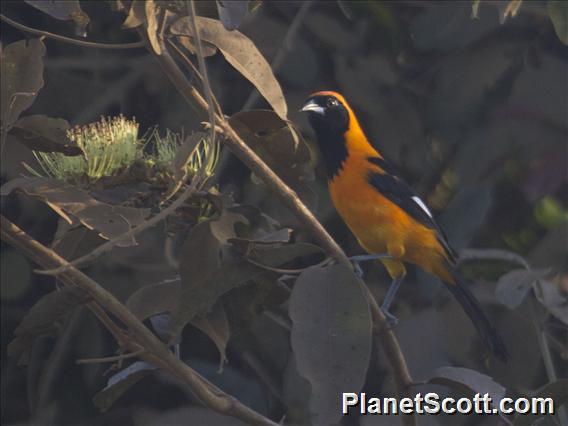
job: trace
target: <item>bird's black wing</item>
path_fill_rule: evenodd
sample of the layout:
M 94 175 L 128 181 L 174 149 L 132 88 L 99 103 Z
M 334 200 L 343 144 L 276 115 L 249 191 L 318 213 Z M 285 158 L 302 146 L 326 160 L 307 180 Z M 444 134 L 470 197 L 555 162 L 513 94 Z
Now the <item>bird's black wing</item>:
M 438 239 L 445 251 L 451 261 L 455 263 L 457 258 L 457 254 L 453 248 L 449 245 L 446 235 L 442 228 L 438 225 L 425 203 L 406 182 L 403 181 L 395 167 L 382 158 L 376 157 L 369 157 L 368 161 L 373 164 L 377 165 L 384 173 L 373 171 L 368 174 L 368 182 L 384 196 L 392 202 L 397 205 L 419 223 L 436 231 Z

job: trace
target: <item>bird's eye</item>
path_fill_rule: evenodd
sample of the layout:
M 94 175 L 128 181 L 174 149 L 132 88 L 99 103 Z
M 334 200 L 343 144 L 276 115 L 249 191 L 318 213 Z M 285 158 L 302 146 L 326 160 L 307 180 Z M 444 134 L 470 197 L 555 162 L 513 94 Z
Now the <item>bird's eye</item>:
M 327 101 L 327 107 L 335 107 L 339 105 L 339 104 L 337 100 L 333 98 L 329 98 Z

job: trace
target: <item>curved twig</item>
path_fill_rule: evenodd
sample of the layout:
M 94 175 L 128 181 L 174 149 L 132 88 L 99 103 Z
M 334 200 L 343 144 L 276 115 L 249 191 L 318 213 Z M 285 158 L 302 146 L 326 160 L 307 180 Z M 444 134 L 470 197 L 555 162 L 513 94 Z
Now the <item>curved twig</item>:
M 203 90 L 208 107 L 207 112 L 209 117 L 211 137 L 211 145 L 215 142 L 216 131 L 215 108 L 213 100 L 213 96 L 205 63 L 202 41 L 197 27 L 196 18 L 196 12 L 194 0 L 190 0 L 187 6 L 189 14 L 189 18 L 194 36 L 196 47 L 198 61 L 201 77 L 203 84 Z
M 112 362 L 121 361 L 132 358 L 137 357 L 147 352 L 146 349 L 141 349 L 141 350 L 124 354 L 108 357 L 95 358 L 79 359 L 76 360 L 76 364 L 89 364 L 108 363 Z
M 32 28 L 17 22 L 1 14 L 0 15 L 0 20 L 5 22 L 13 27 L 31 34 L 40 36 L 83 47 L 120 50 L 140 48 L 146 47 L 144 41 L 142 40 L 136 42 L 128 43 L 111 44 L 107 43 L 90 42 L 76 39 L 52 33 L 45 31 Z
M 526 259 L 516 253 L 500 249 L 464 249 L 460 251 L 458 261 L 460 264 L 467 261 L 480 260 L 498 260 L 518 264 L 528 270 L 532 268 L 531 267 Z
M 282 274 L 293 275 L 297 275 L 303 273 L 307 269 L 313 267 L 322 267 L 330 263 L 333 259 L 329 257 L 316 264 L 308 266 L 303 268 L 293 269 L 275 268 L 255 261 L 247 257 L 242 257 L 246 262 L 265 270 Z
M 191 70 L 204 85 L 203 78 L 199 70 L 193 63 L 189 58 L 177 45 L 171 38 L 166 38 L 167 43 L 171 46 L 179 57 Z M 215 106 L 216 113 L 222 116 L 222 110 L 218 101 L 212 92 L 212 100 Z M 201 124 L 208 127 L 205 128 L 208 128 L 212 125 L 208 122 L 204 122 Z M 218 127 L 216 131 L 219 131 Z

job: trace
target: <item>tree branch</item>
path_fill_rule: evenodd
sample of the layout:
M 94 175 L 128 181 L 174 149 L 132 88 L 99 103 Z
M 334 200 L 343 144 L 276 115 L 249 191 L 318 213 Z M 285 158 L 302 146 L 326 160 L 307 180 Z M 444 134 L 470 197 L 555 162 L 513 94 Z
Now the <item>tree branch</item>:
M 40 36 L 83 47 L 120 50 L 140 48 L 146 46 L 143 40 L 131 43 L 110 44 L 106 43 L 90 42 L 67 37 L 45 31 L 32 28 L 12 20 L 5 16 L 0 14 L 0 20 L 5 22 L 15 28 L 28 33 Z
M 124 354 L 120 354 L 115 356 L 83 359 L 77 359 L 75 364 L 95 364 L 102 363 L 121 362 L 126 359 L 135 358 L 133 357 L 138 357 L 146 352 L 145 348 L 141 350 Z
M 210 84 L 207 70 L 205 62 L 202 43 L 196 21 L 196 12 L 194 0 L 190 0 L 187 4 L 187 8 L 189 13 L 189 18 L 195 38 L 198 62 L 202 80 L 203 90 L 208 107 L 207 109 L 210 125 L 211 139 L 210 143 L 213 144 L 215 140 L 216 131 L 215 124 L 215 116 L 216 114 L 213 102 L 213 96 Z M 162 39 L 162 45 L 164 49 L 167 48 Z
M 69 262 L 50 249 L 35 240 L 3 216 L 0 216 L 0 235 L 2 240 L 20 250 L 37 263 L 48 266 L 55 265 L 65 267 L 66 271 L 59 278 L 86 291 L 97 302 L 123 323 L 131 333 L 129 337 L 134 343 L 138 344 L 149 352 L 141 354 L 141 358 L 164 369 L 185 382 L 196 396 L 208 407 L 220 413 L 238 418 L 249 424 L 277 426 L 277 424 L 244 405 L 240 401 L 217 388 L 180 360 L 131 312 L 109 292 L 93 280 L 75 268 L 70 266 Z

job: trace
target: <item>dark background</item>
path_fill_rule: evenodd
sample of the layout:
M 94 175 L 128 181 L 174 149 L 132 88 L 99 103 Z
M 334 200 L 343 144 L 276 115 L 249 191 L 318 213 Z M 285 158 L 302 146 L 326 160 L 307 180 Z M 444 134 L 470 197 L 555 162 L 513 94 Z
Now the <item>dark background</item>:
M 524 1 L 518 15 L 500 24 L 501 5 L 482 1 L 478 19 L 471 19 L 471 2 L 348 2 L 349 19 L 335 2 L 315 2 L 301 13 L 302 2 L 264 2 L 256 8 L 241 27 L 270 62 L 280 56 L 274 70 L 288 101 L 290 119 L 301 127 L 314 150 L 315 177 L 305 201 L 349 255 L 362 251 L 329 204 L 324 177 L 305 117 L 296 112 L 310 93 L 327 88 L 341 92 L 355 109 L 372 143 L 393 161 L 434 210 L 455 248 L 501 248 L 524 256 L 534 268 L 551 268 L 547 283 L 568 292 L 567 257 L 567 92 L 567 49 L 558 38 L 548 16 L 545 2 Z M 85 308 L 76 310 L 57 338 L 40 338 L 35 342 L 29 368 L 18 367 L 5 353 L 15 328 L 32 305 L 55 287 L 52 279 L 32 274 L 33 264 L 4 243 L 1 252 L 2 280 L 2 383 L 2 424 L 136 425 L 167 424 L 236 424 L 236 420 L 223 418 L 187 403 L 191 396 L 172 380 L 159 374 L 130 389 L 108 413 L 99 413 L 90 398 L 105 385 L 104 365 L 76 366 L 74 359 L 111 355 L 116 348 L 112 339 Z M 400 321 L 396 330 L 413 376 L 420 381 L 434 368 L 446 365 L 464 366 L 483 372 L 516 393 L 538 388 L 549 381 L 535 331 L 546 311 L 530 297 L 512 311 L 495 300 L 495 281 L 515 266 L 502 262 L 479 260 L 466 263 L 462 272 L 474 282 L 473 289 L 502 333 L 513 358 L 507 366 L 488 361 L 463 343 L 477 339 L 474 329 L 436 280 L 412 269 L 393 307 Z M 39 113 L 67 119 L 71 124 L 86 124 L 103 115 L 136 117 L 142 131 L 156 125 L 176 131 L 199 128 L 199 118 L 187 105 L 146 50 L 110 51 L 82 48 L 46 39 L 45 84 L 33 106 L 25 114 Z M 238 348 L 230 346 L 224 373 L 216 377 L 218 355 L 212 343 L 197 330 L 186 328 L 182 354 L 194 367 L 225 386 L 226 390 L 263 413 L 275 416 L 288 406 L 289 419 L 304 420 L 307 395 L 295 373 L 284 370 L 289 349 L 286 335 L 262 315 L 254 326 L 258 355 L 283 385 L 280 402 L 266 389 L 243 360 Z M 163 258 L 162 228 L 143 234 L 141 247 L 105 257 L 86 271 L 123 300 L 143 284 L 153 283 L 172 273 Z M 237 201 L 257 205 L 284 224 L 296 228 L 298 223 L 264 188 L 252 182 L 246 168 L 226 153 L 218 169 L 220 190 L 232 193 Z M 207 60 L 213 88 L 227 116 L 244 108 L 267 107 L 250 86 L 219 54 Z M 44 244 L 52 242 L 58 218 L 47 206 L 21 195 L 2 198 L 2 213 Z M 111 11 L 106 3 L 81 1 L 81 7 L 91 18 L 87 39 L 110 43 L 136 41 L 135 34 L 119 29 L 125 15 Z M 74 37 L 72 25 L 58 21 L 22 2 L 2 2 L 2 14 L 32 27 Z M 2 160 L 2 184 L 24 172 L 22 161 L 34 164 L 34 156 L 23 144 L 7 144 Z M 371 366 L 365 391 L 375 394 L 389 394 L 393 387 L 381 358 Z M 558 367 L 567 360 L 566 324 L 552 318 L 552 356 Z M 366 279 L 381 300 L 389 280 L 381 267 L 365 265 Z M 29 36 L 2 23 L 2 46 Z M 386 418 L 347 419 L 345 424 L 390 424 Z M 458 419 L 440 417 L 422 420 L 420 424 L 456 424 Z M 495 418 L 459 419 L 464 424 L 497 424 Z M 290 24 L 300 13 L 304 14 L 296 31 L 289 32 Z M 309 239 L 299 230 L 296 239 Z M 556 373 L 566 377 L 565 366 Z

